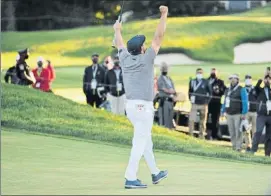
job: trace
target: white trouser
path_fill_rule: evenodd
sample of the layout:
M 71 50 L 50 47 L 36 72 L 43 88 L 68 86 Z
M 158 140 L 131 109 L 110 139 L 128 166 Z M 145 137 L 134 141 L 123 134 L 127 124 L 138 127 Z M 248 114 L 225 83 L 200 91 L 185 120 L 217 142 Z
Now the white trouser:
M 126 106 L 126 110 L 127 116 L 130 121 L 133 125 L 134 129 L 134 134 L 132 143 L 132 147 L 129 162 L 126 170 L 125 177 L 126 179 L 132 181 L 137 180 L 137 174 L 140 160 L 143 155 L 149 168 L 151 173 L 157 175 L 160 171 L 156 165 L 155 159 L 153 151 L 153 144 L 151 134 L 153 124 L 154 116 L 154 111 L 153 102 L 149 102 L 141 100 L 127 100 Z
M 122 96 L 118 97 L 113 96 L 110 94 L 108 94 L 107 96 L 108 98 L 109 103 L 110 101 L 111 107 L 111 112 L 115 114 L 124 115 L 125 115 L 125 109 L 126 97 L 124 93 Z

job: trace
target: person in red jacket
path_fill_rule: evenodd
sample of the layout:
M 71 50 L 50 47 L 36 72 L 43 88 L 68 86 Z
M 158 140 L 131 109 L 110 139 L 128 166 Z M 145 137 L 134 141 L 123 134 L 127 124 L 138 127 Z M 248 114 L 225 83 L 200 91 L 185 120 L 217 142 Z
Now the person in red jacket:
M 42 57 L 39 57 L 37 63 L 37 68 L 33 70 L 33 73 L 37 83 L 33 84 L 33 88 L 38 89 L 45 92 L 51 92 L 50 89 L 50 83 L 51 77 L 50 72 L 47 68 L 43 68 L 44 61 Z
M 47 69 L 49 70 L 50 74 L 50 86 L 51 86 L 53 81 L 55 80 L 56 76 L 55 71 L 53 65 L 52 65 L 50 60 L 47 60 Z M 51 89 L 51 87 L 49 91 L 53 93 L 53 91 Z

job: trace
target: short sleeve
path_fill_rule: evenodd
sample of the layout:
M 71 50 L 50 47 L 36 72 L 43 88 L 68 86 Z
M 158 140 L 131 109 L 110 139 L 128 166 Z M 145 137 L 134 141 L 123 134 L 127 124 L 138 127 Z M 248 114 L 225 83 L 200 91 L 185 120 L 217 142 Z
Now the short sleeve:
M 118 51 L 119 60 L 122 62 L 123 61 L 127 58 L 130 54 L 127 49 L 123 47 L 124 48 L 120 48 Z
M 147 49 L 145 53 L 145 57 L 146 61 L 150 63 L 154 63 L 155 57 L 156 57 L 156 53 L 154 49 L 151 47 Z
M 159 77 L 157 82 L 158 90 L 160 91 L 164 88 L 165 88 L 164 82 L 163 81 L 161 77 Z

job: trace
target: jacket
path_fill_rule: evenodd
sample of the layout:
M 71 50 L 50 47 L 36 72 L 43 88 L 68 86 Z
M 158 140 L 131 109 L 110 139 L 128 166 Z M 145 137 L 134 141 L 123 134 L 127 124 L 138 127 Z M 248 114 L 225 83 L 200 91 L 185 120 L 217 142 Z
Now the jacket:
M 256 86 L 255 85 L 255 89 L 257 94 L 257 114 L 260 115 L 269 115 L 270 117 L 271 113 L 271 112 L 267 113 L 267 107 L 266 103 L 268 99 L 267 99 L 266 95 L 265 88 L 260 87 L 260 86 L 262 82 L 262 80 L 259 80 Z M 269 100 L 271 100 L 271 91 L 270 87 L 268 88 L 269 94 Z
M 208 104 L 216 103 L 220 104 L 221 100 L 221 98 L 224 94 L 226 89 L 226 87 L 223 80 L 216 78 L 213 79 L 209 77 L 208 80 L 210 87 L 211 85 L 212 94 L 213 98 L 212 96 L 210 103 Z
M 42 70 L 39 74 L 38 69 L 39 68 L 37 68 L 33 70 L 33 73 L 36 80 L 36 82 L 37 83 L 33 84 L 33 88 L 37 89 L 41 89 L 39 90 L 46 92 L 50 90 L 51 89 L 50 84 L 50 78 L 51 80 L 50 71 L 46 68 L 42 68 Z
M 193 95 L 195 98 L 195 102 L 191 104 L 205 105 L 208 104 L 210 100 L 210 96 L 212 93 L 211 87 L 210 86 L 208 80 L 204 79 L 201 79 L 200 85 L 198 86 L 199 83 L 198 83 L 197 79 L 191 79 L 189 83 L 189 93 L 188 91 L 189 96 L 189 100 L 192 101 L 191 98 Z
M 8 83 L 9 83 L 9 79 L 10 79 L 10 83 L 13 84 L 18 84 L 19 82 L 19 78 L 17 77 L 16 70 L 16 66 L 13 66 L 9 68 L 6 73 L 4 77 L 5 82 Z
M 47 68 L 50 73 L 50 82 L 54 81 L 56 78 L 56 76 L 54 68 L 52 65 L 48 65 Z
M 119 79 L 119 83 L 123 84 L 122 85 L 122 90 L 118 92 L 117 89 L 117 76 L 114 68 L 112 69 L 107 71 L 105 77 L 105 87 L 106 91 L 112 95 L 113 96 L 118 97 L 123 95 L 124 94 L 125 94 L 123 79 L 122 70 L 120 69 Z
M 105 78 L 105 70 L 99 65 L 97 65 L 97 69 L 96 74 L 95 76 L 95 70 L 93 70 L 93 65 L 85 68 L 83 79 L 83 91 L 85 95 L 97 95 L 97 89 L 98 87 L 102 87 L 104 86 Z M 97 88 L 93 90 L 92 88 L 91 90 L 91 83 L 93 79 L 96 79 L 97 83 Z
M 230 115 L 243 114 L 243 115 L 247 114 L 248 110 L 248 96 L 246 91 L 245 88 L 242 87 L 238 85 L 237 87 L 236 85 L 236 89 L 231 87 L 226 90 L 225 93 L 225 99 L 223 104 L 222 105 L 222 113 L 226 113 L 225 112 Z M 229 107 L 226 108 L 226 101 L 227 97 L 229 97 L 230 103 Z M 231 88 L 231 92 L 230 95 L 228 94 L 230 90 Z
M 249 107 L 249 112 L 257 112 L 257 93 L 255 87 L 252 86 L 251 88 L 247 87 L 246 86 L 246 90 L 248 94 L 248 98 L 249 104 L 248 109 Z
M 16 70 L 17 76 L 19 79 L 19 83 L 18 83 L 19 85 L 28 86 L 33 84 L 34 82 L 34 81 L 31 75 L 31 70 L 30 68 L 24 60 L 19 60 L 16 65 Z

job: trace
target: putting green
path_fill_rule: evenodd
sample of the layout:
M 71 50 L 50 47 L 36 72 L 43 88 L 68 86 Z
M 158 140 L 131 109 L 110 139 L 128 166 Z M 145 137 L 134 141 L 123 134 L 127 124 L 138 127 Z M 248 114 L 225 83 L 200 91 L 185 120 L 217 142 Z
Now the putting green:
M 271 174 L 270 166 L 255 164 L 248 164 L 236 162 L 230 162 L 192 156 L 172 154 L 165 154 L 161 152 L 156 153 L 157 161 L 161 169 L 169 169 L 169 178 L 158 185 L 151 185 L 151 180 L 147 167 L 142 160 L 139 173 L 140 179 L 149 184 L 149 188 L 144 190 L 123 190 L 124 177 L 123 176 L 128 159 L 129 153 L 129 149 L 124 147 L 107 145 L 99 143 L 92 143 L 52 137 L 15 132 L 2 131 L 2 161 L 1 165 L 2 169 L 2 194 L 55 194 L 82 194 L 86 195 L 95 194 L 138 194 L 142 195 L 147 194 L 165 194 L 235 194 L 262 194 L 266 191 Z

